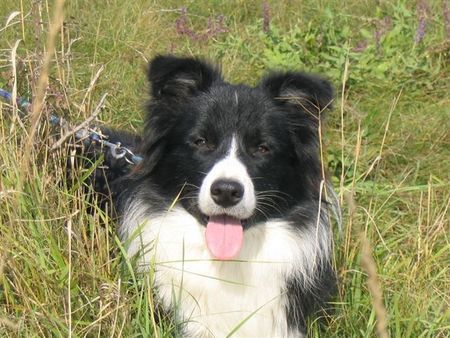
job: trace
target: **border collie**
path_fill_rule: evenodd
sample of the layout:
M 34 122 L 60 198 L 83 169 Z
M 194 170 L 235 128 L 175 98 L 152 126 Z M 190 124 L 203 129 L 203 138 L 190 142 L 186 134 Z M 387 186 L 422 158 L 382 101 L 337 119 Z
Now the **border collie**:
M 335 205 L 326 200 L 328 184 L 324 177 L 320 156 L 319 129 L 323 113 L 333 100 L 332 86 L 326 80 L 309 74 L 293 72 L 270 74 L 254 87 L 241 84 L 230 84 L 223 79 L 218 68 L 198 59 L 159 55 L 150 64 L 148 73 L 152 98 L 147 107 L 148 113 L 140 147 L 144 160 L 115 186 L 120 223 L 119 233 L 130 257 L 137 257 L 139 271 L 153 270 L 157 301 L 162 308 L 176 314 L 182 325 L 182 335 L 188 337 L 224 337 L 230 334 L 234 337 L 305 337 L 307 317 L 323 307 L 335 290 L 335 277 L 331 262 L 332 238 L 329 215 Z

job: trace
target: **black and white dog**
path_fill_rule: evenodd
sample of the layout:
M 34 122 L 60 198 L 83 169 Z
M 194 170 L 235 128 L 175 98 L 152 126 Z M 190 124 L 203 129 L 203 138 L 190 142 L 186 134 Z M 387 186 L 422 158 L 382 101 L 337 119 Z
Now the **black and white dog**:
M 233 337 L 301 337 L 305 335 L 307 316 L 321 308 L 334 292 L 335 278 L 331 262 L 332 238 L 329 215 L 335 205 L 326 201 L 327 189 L 319 154 L 319 128 L 323 112 L 330 104 L 334 95 L 330 83 L 318 77 L 302 73 L 272 73 L 254 87 L 230 84 L 224 81 L 218 69 L 198 59 L 158 56 L 150 64 L 148 76 L 151 83 L 152 100 L 148 103 L 148 113 L 140 148 L 144 161 L 114 186 L 120 217 L 120 234 L 131 256 L 138 256 L 139 270 L 154 269 L 156 293 L 161 307 L 175 312 L 183 323 L 182 335 L 190 337 L 224 337 L 231 333 Z

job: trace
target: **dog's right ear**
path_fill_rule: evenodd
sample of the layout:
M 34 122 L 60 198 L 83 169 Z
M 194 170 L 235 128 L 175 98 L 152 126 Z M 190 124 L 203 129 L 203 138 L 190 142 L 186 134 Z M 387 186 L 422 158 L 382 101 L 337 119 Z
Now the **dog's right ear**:
M 219 70 L 207 63 L 195 58 L 184 58 L 172 56 L 156 56 L 150 63 L 148 73 L 148 78 L 151 83 L 152 97 L 157 100 L 167 98 L 172 99 L 188 97 L 198 91 L 203 91 L 207 89 L 216 81 L 221 80 L 221 76 Z

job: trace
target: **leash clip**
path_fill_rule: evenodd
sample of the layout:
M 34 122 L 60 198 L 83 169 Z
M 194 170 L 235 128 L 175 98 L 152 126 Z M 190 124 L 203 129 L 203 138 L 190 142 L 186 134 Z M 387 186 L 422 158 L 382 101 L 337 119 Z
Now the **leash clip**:
M 110 147 L 110 152 L 113 158 L 117 160 L 125 157 L 127 153 L 127 150 L 121 147 L 120 141 L 114 145 L 115 146 Z

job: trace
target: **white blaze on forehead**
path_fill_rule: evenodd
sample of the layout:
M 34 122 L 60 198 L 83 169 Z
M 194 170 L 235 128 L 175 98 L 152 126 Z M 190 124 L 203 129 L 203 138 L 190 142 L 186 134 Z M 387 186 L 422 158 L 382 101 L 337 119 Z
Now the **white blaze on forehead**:
M 238 145 L 235 135 L 233 135 L 230 147 L 225 157 L 216 163 L 204 179 L 200 189 L 199 198 L 199 206 L 201 211 L 208 216 L 226 214 L 241 219 L 248 219 L 253 213 L 255 208 L 256 202 L 254 191 L 254 186 L 245 166 L 237 157 Z M 237 204 L 229 208 L 225 208 L 215 203 L 211 195 L 211 185 L 218 180 L 228 180 L 240 183 L 244 188 L 244 192 L 242 200 Z
M 238 147 L 235 135 L 233 135 L 231 142 L 230 147 L 227 153 L 227 157 L 229 158 L 233 158 L 237 159 L 237 153 Z M 236 98 L 237 100 L 237 97 Z

